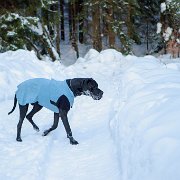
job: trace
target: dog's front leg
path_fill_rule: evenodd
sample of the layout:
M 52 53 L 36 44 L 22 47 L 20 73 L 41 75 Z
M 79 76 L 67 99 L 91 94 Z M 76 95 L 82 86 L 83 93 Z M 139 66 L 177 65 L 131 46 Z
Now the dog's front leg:
M 59 113 L 54 113 L 54 122 L 51 128 L 47 130 L 44 131 L 43 136 L 45 136 L 49 134 L 50 132 L 58 127 L 59 119 Z
M 70 142 L 72 145 L 75 145 L 80 144 L 73 138 L 70 126 L 68 121 L 67 112 L 64 110 L 60 110 L 60 115 L 64 126 L 67 134 L 67 138 L 69 138 Z

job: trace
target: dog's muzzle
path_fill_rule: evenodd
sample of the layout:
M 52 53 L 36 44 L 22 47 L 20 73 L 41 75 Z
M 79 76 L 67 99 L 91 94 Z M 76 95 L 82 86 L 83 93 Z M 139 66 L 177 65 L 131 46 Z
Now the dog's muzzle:
M 102 91 L 100 89 L 96 90 L 97 92 L 96 93 L 92 93 L 92 95 L 91 95 L 94 100 L 100 100 L 101 99 L 103 95 L 103 91 Z
M 94 100 L 100 100 L 101 99 L 103 95 L 103 91 L 97 88 L 95 89 L 90 90 L 92 91 L 88 90 L 83 92 L 83 94 L 87 96 L 91 96 Z

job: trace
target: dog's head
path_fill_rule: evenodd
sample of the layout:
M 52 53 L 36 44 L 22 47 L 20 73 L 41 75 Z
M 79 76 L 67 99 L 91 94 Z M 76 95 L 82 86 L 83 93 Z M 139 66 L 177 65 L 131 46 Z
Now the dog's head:
M 95 100 L 99 100 L 101 99 L 103 95 L 103 91 L 98 88 L 98 85 L 96 81 L 91 78 L 89 79 L 83 81 L 84 86 L 83 84 L 83 89 L 82 94 L 85 95 L 90 96 Z
M 101 99 L 103 95 L 103 91 L 98 88 L 98 84 L 94 79 L 90 78 L 74 78 L 76 79 L 72 79 L 72 84 L 74 88 L 75 86 L 74 91 L 75 95 L 78 96 L 83 95 L 90 96 L 95 100 L 99 100 Z

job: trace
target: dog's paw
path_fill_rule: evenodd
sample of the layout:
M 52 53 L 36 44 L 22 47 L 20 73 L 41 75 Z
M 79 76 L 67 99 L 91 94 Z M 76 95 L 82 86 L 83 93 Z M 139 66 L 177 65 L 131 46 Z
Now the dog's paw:
M 16 137 L 16 141 L 21 142 L 22 142 L 22 140 L 19 136 L 17 139 Z
M 70 144 L 75 145 L 80 144 L 76 141 L 70 141 Z
M 40 131 L 38 126 L 34 125 L 33 128 L 35 131 L 39 132 Z
M 70 144 L 75 145 L 80 144 L 72 137 L 68 139 L 70 139 Z
M 47 136 L 49 134 L 49 130 L 45 130 L 42 135 L 43 136 Z

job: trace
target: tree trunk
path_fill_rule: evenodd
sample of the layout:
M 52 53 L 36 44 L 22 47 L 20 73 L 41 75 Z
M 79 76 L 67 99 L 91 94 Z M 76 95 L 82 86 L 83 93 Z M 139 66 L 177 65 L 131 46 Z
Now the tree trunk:
M 166 27 L 167 29 L 166 18 L 166 12 L 164 11 L 165 12 L 161 12 L 160 17 L 160 21 L 162 25 L 161 34 L 162 39 L 165 39 L 163 37 L 163 32 L 164 34 Z M 164 53 L 167 54 L 167 47 L 165 46 L 167 46 L 165 41 L 163 40 L 162 44 L 163 42 Z M 160 0 L 161 3 L 165 3 L 165 0 Z
M 114 17 L 113 6 L 112 2 L 113 4 L 113 0 L 108 0 L 108 7 L 106 11 L 106 18 L 108 30 L 108 35 L 109 47 L 111 48 L 115 48 L 115 34 L 113 30 L 113 23 Z
M 92 34 L 93 38 L 92 36 L 93 40 L 93 48 L 97 50 L 97 51 L 101 51 L 102 49 L 102 41 L 101 36 L 100 21 L 100 9 L 98 1 L 97 3 L 96 0 L 93 0 L 93 4 L 94 4 L 92 8 L 92 32 L 93 30 Z
M 87 4 L 86 5 L 86 1 L 83 1 L 83 14 L 84 12 L 83 19 L 83 43 L 87 43 L 89 39 L 89 35 L 91 38 L 91 27 L 89 19 L 89 16 L 91 16 L 91 10 Z
M 72 38 L 72 2 L 71 1 L 73 0 L 69 0 L 68 3 L 68 7 L 69 21 L 69 40 L 73 39 Z
M 25 38 L 30 45 L 32 50 L 33 48 L 34 50 L 35 51 L 38 58 L 39 59 L 41 60 L 42 58 L 40 51 L 38 48 L 37 46 L 36 48 L 36 46 L 30 39 L 25 36 L 24 38 Z
M 147 18 L 146 23 L 146 50 L 147 50 L 146 54 L 149 54 L 149 20 Z
M 137 34 L 134 26 L 133 11 L 134 9 L 132 8 L 133 4 L 132 5 L 131 0 L 128 0 L 127 15 L 126 22 L 127 30 L 127 34 L 129 38 L 135 41 L 135 43 L 140 44 L 141 44 L 140 40 Z
M 133 35 L 133 31 L 131 17 L 131 7 L 130 3 L 128 3 L 128 7 L 127 10 L 128 8 L 127 15 L 126 23 L 127 25 L 127 33 L 130 38 L 134 37 L 133 36 L 132 33 Z
M 60 0 L 60 15 L 61 19 L 60 17 L 61 21 L 61 40 L 65 41 L 63 40 L 65 40 L 65 35 L 64 22 L 64 4 L 65 6 L 64 0 Z
M 54 11 L 58 11 L 54 14 L 54 20 L 55 18 L 54 23 L 54 29 L 55 33 L 54 31 L 55 37 L 55 42 L 56 50 L 60 58 L 60 0 L 58 0 L 57 4 L 53 6 L 56 6 L 54 7 Z
M 79 52 L 77 42 L 77 35 L 76 20 L 76 14 L 77 16 L 76 9 L 76 0 L 72 0 L 71 6 L 71 10 L 72 24 L 72 37 L 71 42 L 72 40 L 72 46 L 76 52 L 76 55 L 78 59 L 79 57 Z
M 84 42 L 84 35 L 83 31 L 84 21 L 84 13 L 83 0 L 79 0 L 78 6 L 79 20 L 79 41 L 82 45 Z

